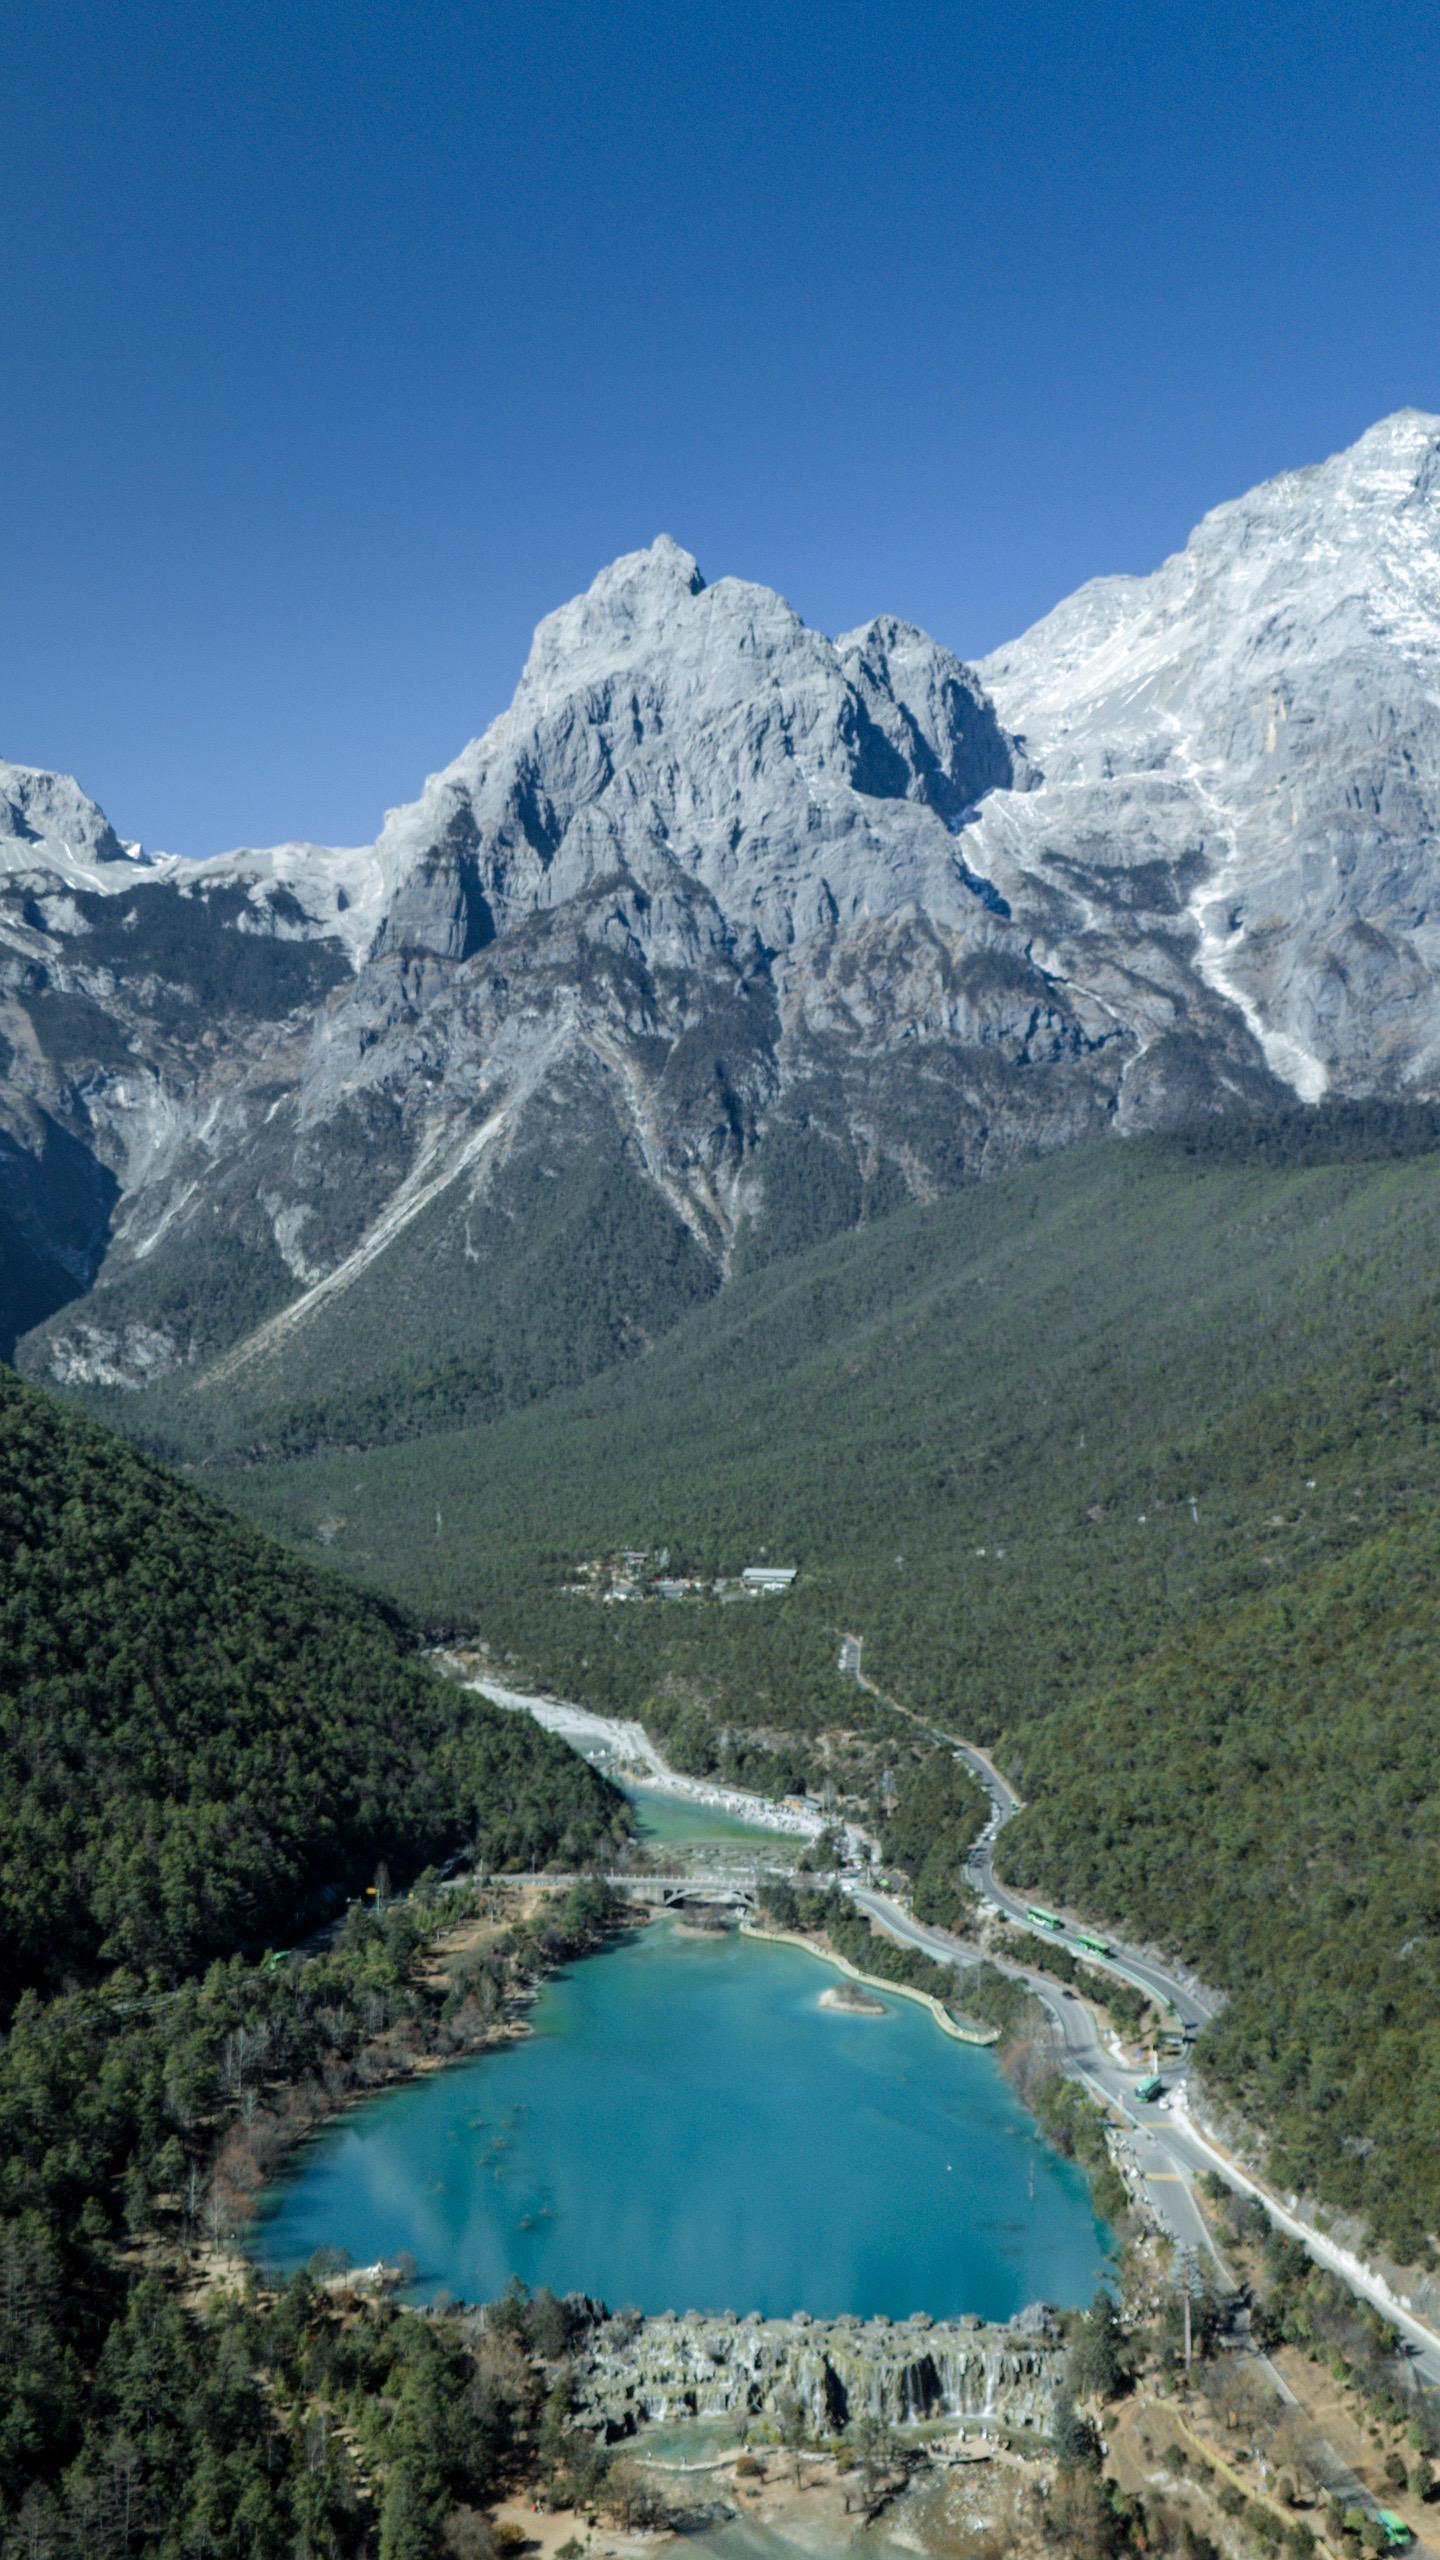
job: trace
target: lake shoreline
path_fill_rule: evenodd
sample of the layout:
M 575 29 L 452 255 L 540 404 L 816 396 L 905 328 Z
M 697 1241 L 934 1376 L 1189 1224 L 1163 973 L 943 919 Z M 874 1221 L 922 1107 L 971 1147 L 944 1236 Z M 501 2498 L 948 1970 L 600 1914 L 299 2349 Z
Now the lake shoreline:
M 536 2032 L 529 2014 L 550 1983 L 572 1967 L 649 1927 L 649 1916 L 628 1909 L 616 1913 L 589 1942 L 552 1957 L 533 1953 L 534 1972 L 520 1972 L 505 1991 L 500 2014 L 476 2024 L 459 2027 L 436 2016 L 410 2022 L 427 2040 L 398 2051 L 383 2032 L 367 2051 L 374 2077 L 350 2079 L 344 2086 L 325 2089 L 322 2103 L 290 2118 L 286 2136 L 262 2191 L 269 2198 L 302 2174 L 303 2157 L 346 2121 L 410 2090 L 532 2041 Z M 282 2275 L 258 2245 L 265 2218 L 263 2211 L 247 2224 L 234 2249 L 201 2250 L 174 2258 L 177 2273 L 199 2283 L 199 2299 L 214 2287 L 208 2267 L 240 2262 L 272 2282 Z M 445 1983 L 453 1979 L 448 1969 L 473 1948 L 475 1923 L 470 1914 L 446 1920 L 425 1944 L 425 1962 Z M 537 1911 L 560 1895 L 542 1891 L 527 1896 Z M 301 2083 L 286 2083 L 286 2091 L 298 2096 Z M 492 1881 L 492 1890 L 505 1884 L 503 1876 Z
M 1103 2261 L 1105 2238 L 1073 2167 L 1051 2154 L 1038 2201 L 1026 2160 L 1037 2129 L 993 2065 L 956 2071 L 946 2052 L 968 2041 L 949 2021 L 935 2047 L 936 2011 L 893 1984 L 873 1984 L 889 2023 L 853 2037 L 819 2014 L 813 1945 L 763 1955 L 737 1931 L 708 1941 L 667 1926 L 620 1933 L 605 1965 L 573 1964 L 548 1980 L 533 2029 L 463 2056 L 474 2076 L 433 2069 L 336 2119 L 331 2143 L 310 2143 L 266 2197 L 252 2253 L 279 2275 L 336 2246 L 363 2265 L 407 2263 L 418 2270 L 408 2300 L 493 2301 L 515 2277 L 534 2290 L 635 2305 L 657 2322 L 665 2305 L 733 2303 L 762 2315 L 899 2319 L 917 2310 L 1005 2323 L 1028 2301 L 1083 2302 Z M 824 1975 L 854 1979 L 846 1966 L 825 1960 Z M 756 2177 L 770 2202 L 757 2215 Z
M 916 1987 L 862 1972 L 852 1961 L 825 1943 L 797 1932 L 767 1927 L 755 1922 L 742 1922 L 739 1934 L 760 1942 L 788 1945 L 836 1968 L 856 1983 L 884 1995 L 911 2001 L 925 2008 L 942 2031 L 955 2040 L 979 2049 L 988 2049 L 1000 2041 L 1000 2031 L 995 2028 L 981 2028 L 958 2021 L 935 1996 Z

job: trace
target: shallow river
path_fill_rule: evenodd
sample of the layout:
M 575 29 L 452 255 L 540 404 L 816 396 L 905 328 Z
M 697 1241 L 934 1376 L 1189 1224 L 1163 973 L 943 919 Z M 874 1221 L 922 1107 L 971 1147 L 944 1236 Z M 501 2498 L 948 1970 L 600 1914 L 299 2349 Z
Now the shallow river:
M 726 1811 L 650 1788 L 627 1784 L 624 1790 L 636 1812 L 639 1836 L 652 1848 L 683 1844 L 689 1847 L 711 1843 L 744 1843 L 752 1851 L 761 1846 L 767 1861 L 773 1857 L 776 1866 L 792 1863 L 806 1844 L 801 1838 L 742 1820 Z
M 845 2016 L 819 2006 L 833 1971 L 800 1951 L 729 1936 L 711 1940 L 659 1923 L 548 1983 L 533 2010 L 534 2036 L 388 2094 L 333 2125 L 300 2153 L 294 2172 L 267 2198 L 256 2247 L 266 2262 L 291 2270 L 322 2246 L 343 2248 L 362 2265 L 410 2251 L 418 2265 L 417 2297 L 493 2298 L 510 2276 L 651 2311 L 725 2307 L 737 2312 L 1006 2317 L 1038 2297 L 1069 2305 L 1091 2298 L 1105 2247 L 1080 2176 L 1046 2149 L 987 2053 L 954 2044 L 915 2004 L 888 2000 L 883 2018 Z

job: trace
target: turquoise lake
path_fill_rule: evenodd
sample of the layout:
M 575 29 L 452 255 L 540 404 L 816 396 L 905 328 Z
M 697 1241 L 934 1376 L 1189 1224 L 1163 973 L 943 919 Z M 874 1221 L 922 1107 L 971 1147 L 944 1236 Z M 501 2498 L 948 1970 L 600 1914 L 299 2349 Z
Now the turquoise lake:
M 742 1842 L 753 1851 L 759 1843 L 780 1864 L 792 1863 L 804 1845 L 803 1840 L 688 1799 L 637 1786 L 627 1786 L 624 1791 L 635 1810 L 640 1838 L 653 1850 L 668 1845 Z
M 264 2263 L 291 2271 L 322 2247 L 342 2248 L 361 2265 L 411 2252 L 418 2268 L 415 2298 L 493 2299 L 511 2276 L 651 2312 L 705 2308 L 761 2313 L 978 2315 L 1000 2321 L 1040 2297 L 1066 2306 L 1090 2300 L 1101 2272 L 1106 2241 L 1078 2171 L 1049 2152 L 987 2053 L 955 2044 L 913 2003 L 887 1999 L 883 2018 L 849 2017 L 818 2005 L 835 1972 L 799 1950 L 734 1937 L 694 1937 L 660 1923 L 547 1983 L 532 2013 L 534 2035 L 370 2102 L 318 2136 L 265 2201 L 254 2245 Z

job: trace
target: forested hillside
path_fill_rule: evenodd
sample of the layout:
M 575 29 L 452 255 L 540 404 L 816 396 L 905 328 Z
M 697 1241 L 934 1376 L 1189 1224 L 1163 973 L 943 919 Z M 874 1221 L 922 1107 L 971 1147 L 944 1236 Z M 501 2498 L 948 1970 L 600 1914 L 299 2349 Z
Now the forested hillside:
M 509 2395 L 477 2374 L 454 2333 L 380 2305 L 347 2324 L 304 2278 L 273 2306 L 232 2296 L 197 2320 L 172 2281 L 202 2240 L 233 2242 L 266 2165 L 349 2090 L 474 2044 L 514 1983 L 586 1943 L 588 1886 L 505 1944 L 450 1997 L 426 1952 L 442 1916 L 432 1877 L 413 1901 L 358 1901 L 328 1945 L 280 1965 L 253 1956 L 389 1863 L 399 1883 L 436 1854 L 472 1840 L 489 1864 L 580 1863 L 611 1851 L 629 1823 L 623 1799 L 561 1743 L 463 1693 L 418 1664 L 410 1637 L 382 1606 L 315 1572 L 172 1475 L 0 1369 L 0 2344 L 0 2551 L 36 2560 L 135 2550 L 269 2559 L 375 2550 L 425 2560 L 456 2501 L 493 2494 L 536 2389 L 522 2357 Z
M 1036 1800 L 1004 1838 L 1006 1876 L 1185 1953 L 1233 1996 L 1203 2043 L 1206 2080 L 1276 2135 L 1272 2169 L 1281 2187 L 1315 2191 L 1364 2215 L 1402 2260 L 1427 2257 L 1440 2220 L 1440 1754 L 1440 1514 L 1430 1509 L 1233 1611 L 1207 1614 L 1163 1645 L 1133 1678 L 1059 1711 L 1024 1740 L 1025 1776 Z
M 842 1631 L 863 1633 L 867 1672 L 906 1703 L 991 1743 L 1037 1805 L 1025 1828 L 1027 1880 L 1103 1919 L 1150 1928 L 1237 1994 L 1209 2067 L 1277 2131 L 1290 2172 L 1369 2212 L 1397 2250 L 1440 2225 L 1440 2199 L 1407 2134 L 1406 2096 L 1440 2070 L 1433 1983 L 1402 1912 L 1424 1904 L 1425 1749 L 1437 1736 L 1422 1569 L 1440 1488 L 1440 1163 L 1424 1120 L 1339 1115 L 1071 1154 L 742 1279 L 628 1371 L 488 1431 L 225 1476 L 227 1490 L 303 1541 L 568 1693 L 644 1714 L 682 1759 L 784 1787 L 820 1773 L 836 1729 L 864 1727 L 877 1711 L 836 1668 Z M 670 1547 L 671 1565 L 732 1572 L 763 1555 L 801 1568 L 783 1601 L 612 1605 L 566 1593 L 577 1561 L 633 1544 Z M 1287 1687 L 1286 1613 L 1328 1678 L 1297 1699 Z M 1126 1749 L 1094 1746 L 1119 1718 Z
M 623 1822 L 622 1801 L 559 1743 L 457 1691 L 416 1662 L 413 1645 L 380 1606 L 305 1565 L 94 1424 L 0 1372 L 0 1976 L 11 1999 L 24 1984 L 55 1985 L 113 1963 L 172 1979 L 218 1952 L 297 1931 L 322 1897 L 356 1890 L 387 1860 L 400 1876 L 473 1839 L 489 1864 L 577 1860 Z
M 1429 1416 L 1437 1376 L 1440 1156 L 1272 1165 L 1152 1141 L 1080 1151 L 851 1235 L 745 1279 L 674 1328 L 641 1363 L 481 1431 L 429 1435 L 401 1446 L 217 1473 L 228 1496 L 358 1579 L 392 1593 L 435 1623 L 473 1630 L 562 1681 L 585 1675 L 589 1695 L 635 1705 L 667 1677 L 727 1710 L 758 1688 L 756 1723 L 789 1705 L 833 1706 L 838 1630 L 863 1631 L 869 1668 L 917 1704 L 964 1709 L 973 1729 L 991 1736 L 1142 1654 L 1191 1610 L 1265 1583 L 1384 1525 L 1438 1475 Z M 576 1562 L 630 1545 L 668 1546 L 672 1567 L 731 1573 L 763 1555 L 801 1567 L 783 1610 L 606 1609 L 564 1594 Z

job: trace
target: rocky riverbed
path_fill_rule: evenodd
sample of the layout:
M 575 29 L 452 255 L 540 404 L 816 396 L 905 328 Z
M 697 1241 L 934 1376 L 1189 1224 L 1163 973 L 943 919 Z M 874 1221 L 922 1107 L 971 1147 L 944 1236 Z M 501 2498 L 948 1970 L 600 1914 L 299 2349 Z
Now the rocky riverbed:
M 511 1689 L 488 1676 L 476 1676 L 460 1657 L 438 1657 L 466 1684 L 506 1711 L 526 1713 L 547 1730 L 558 1734 L 582 1755 L 617 1779 L 633 1780 L 683 1801 L 711 1808 L 765 1829 L 811 1841 L 825 1826 L 821 1813 L 794 1803 L 779 1803 L 715 1781 L 688 1777 L 668 1766 L 639 1722 L 604 1715 L 573 1703 Z

